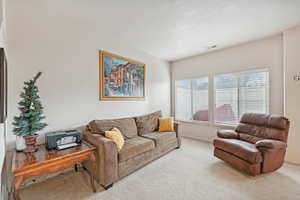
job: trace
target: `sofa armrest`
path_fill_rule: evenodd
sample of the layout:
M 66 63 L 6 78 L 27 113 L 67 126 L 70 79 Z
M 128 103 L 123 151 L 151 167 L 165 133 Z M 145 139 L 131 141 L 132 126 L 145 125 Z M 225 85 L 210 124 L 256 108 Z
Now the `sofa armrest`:
M 97 150 L 96 155 L 97 161 L 97 168 L 96 172 L 95 177 L 101 185 L 106 186 L 107 186 L 115 182 L 118 178 L 118 154 L 117 149 L 115 143 L 111 140 L 101 135 L 97 134 L 93 134 L 90 132 L 85 128 L 81 128 L 82 133 L 83 131 L 83 136 L 86 141 L 95 146 Z M 89 169 L 91 164 L 87 161 L 83 163 L 86 168 Z M 93 170 L 89 170 L 90 172 Z
M 176 122 L 174 122 L 174 129 L 176 133 L 177 141 L 178 139 L 178 148 L 180 148 L 181 144 L 181 133 L 179 128 L 180 124 Z
M 256 147 L 258 148 L 275 149 L 285 149 L 287 146 L 287 144 L 283 142 L 275 140 L 269 139 L 262 139 L 264 140 L 260 140 L 255 143 Z
M 230 139 L 238 139 L 238 133 L 236 131 L 232 130 L 218 130 L 217 132 L 217 136 L 221 138 Z

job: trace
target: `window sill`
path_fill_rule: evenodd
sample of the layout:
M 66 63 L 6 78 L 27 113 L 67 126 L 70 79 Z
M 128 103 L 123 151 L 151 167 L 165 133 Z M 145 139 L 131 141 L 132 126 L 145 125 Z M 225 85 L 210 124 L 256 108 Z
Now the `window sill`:
M 216 127 L 223 128 L 234 129 L 237 125 L 238 124 L 235 125 L 231 124 L 233 125 L 228 124 L 216 123 L 214 123 L 215 128 Z
M 224 124 L 220 123 L 213 123 L 205 121 L 188 120 L 175 120 L 176 122 L 185 123 L 191 124 L 195 124 L 203 126 L 209 126 L 221 128 L 228 129 L 234 129 L 237 125 Z
M 209 126 L 210 124 L 211 123 L 207 121 L 203 121 L 189 120 L 176 120 L 174 121 L 183 123 L 196 124 Z

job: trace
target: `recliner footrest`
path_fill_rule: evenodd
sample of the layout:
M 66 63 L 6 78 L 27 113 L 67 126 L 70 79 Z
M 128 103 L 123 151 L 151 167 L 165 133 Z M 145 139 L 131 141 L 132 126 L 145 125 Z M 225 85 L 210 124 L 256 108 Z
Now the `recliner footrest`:
M 217 148 L 215 148 L 214 152 L 214 156 L 224 161 L 229 163 L 239 169 L 253 176 L 255 176 L 261 173 L 261 165 L 260 163 L 254 164 L 249 163 L 229 153 Z

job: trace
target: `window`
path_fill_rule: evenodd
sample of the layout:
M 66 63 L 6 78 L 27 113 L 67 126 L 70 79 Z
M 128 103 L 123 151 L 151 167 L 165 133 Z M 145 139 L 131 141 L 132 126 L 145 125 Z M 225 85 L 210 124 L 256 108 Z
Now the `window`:
M 215 102 L 214 119 L 216 123 L 229 124 L 236 124 L 239 120 L 242 115 L 247 112 L 264 113 L 268 113 L 269 103 L 269 73 L 266 69 L 261 71 L 247 72 L 238 73 L 218 75 L 214 77 L 215 91 Z
M 208 98 L 209 100 L 208 83 L 208 76 L 203 78 L 187 80 L 181 80 L 175 81 L 175 116 L 177 120 L 190 121 L 194 120 L 199 121 L 209 121 Z

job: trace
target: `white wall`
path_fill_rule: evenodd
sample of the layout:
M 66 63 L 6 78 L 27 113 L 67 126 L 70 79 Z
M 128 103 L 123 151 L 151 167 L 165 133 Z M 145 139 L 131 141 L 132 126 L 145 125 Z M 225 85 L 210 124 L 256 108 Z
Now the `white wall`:
M 285 115 L 290 119 L 291 123 L 290 132 L 288 142 L 287 160 L 296 163 L 300 164 L 300 149 L 299 145 L 300 137 L 300 105 L 299 107 L 300 97 L 299 93 L 300 91 L 300 81 L 294 81 L 293 78 L 294 75 L 300 75 L 300 61 L 299 57 L 300 49 L 300 26 L 286 31 L 283 33 L 284 39 L 284 46 L 285 80 Z
M 283 64 L 282 41 L 282 35 L 277 35 L 271 37 L 224 49 L 197 56 L 195 56 L 174 62 L 171 64 L 173 84 L 175 80 L 194 78 L 204 76 L 208 76 L 213 77 L 214 74 L 245 71 L 262 68 L 269 68 L 270 72 L 270 112 L 276 114 L 283 114 Z M 215 137 L 217 128 L 212 124 L 202 125 L 204 124 L 187 123 L 183 123 L 183 131 L 185 136 L 201 139 L 207 141 L 212 141 Z M 213 102 L 210 100 L 210 106 L 213 107 Z M 210 98 L 213 99 L 213 94 L 210 94 Z M 172 99 L 174 103 L 174 94 Z
M 5 134 L 5 129 L 4 124 L 0 124 L 0 175 L 2 172 L 5 155 L 6 149 Z M 4 46 L 4 41 L 2 36 L 3 36 L 3 17 L 3 2 L 4 1 L 0 0 L 0 47 L 3 48 Z M 2 185 L 1 181 L 2 181 L 0 177 L 0 192 L 1 190 L 1 185 Z M 2 194 L 0 194 L 0 199 L 3 198 Z
M 0 0 L 0 22 L 2 22 L 3 18 L 3 4 L 2 0 Z
M 46 122 L 50 125 L 42 132 L 75 127 L 85 124 L 93 119 L 116 118 L 138 115 L 161 109 L 164 115 L 170 115 L 170 72 L 169 63 L 156 58 L 130 47 L 134 41 L 119 41 L 118 34 L 109 35 L 104 32 L 106 26 L 118 26 L 118 24 L 110 24 L 109 17 L 104 19 L 88 12 L 88 1 L 27 1 L 9 0 L 7 4 L 7 29 L 8 41 L 9 83 L 8 94 L 9 98 L 8 113 L 8 140 L 12 142 L 15 138 L 11 131 L 12 117 L 18 114 L 17 105 L 24 80 L 31 79 L 39 70 L 44 73 L 38 83 L 46 117 Z M 144 62 L 147 66 L 147 88 L 145 101 L 99 101 L 98 85 L 99 81 L 98 62 L 98 49 L 104 50 Z M 44 139 L 40 136 L 40 142 Z

